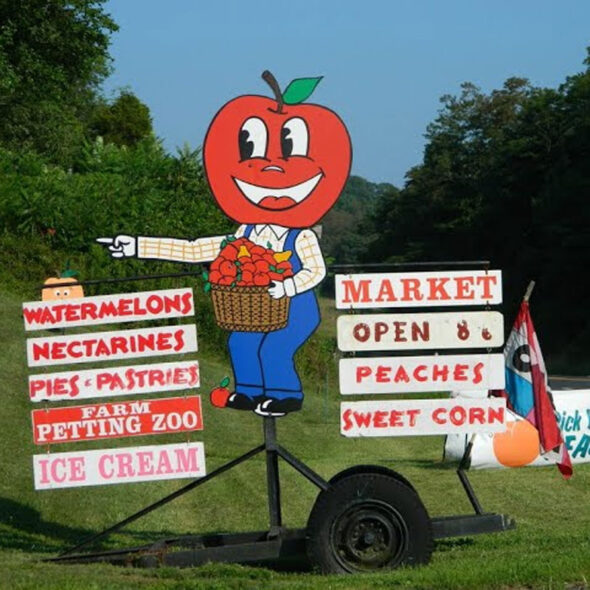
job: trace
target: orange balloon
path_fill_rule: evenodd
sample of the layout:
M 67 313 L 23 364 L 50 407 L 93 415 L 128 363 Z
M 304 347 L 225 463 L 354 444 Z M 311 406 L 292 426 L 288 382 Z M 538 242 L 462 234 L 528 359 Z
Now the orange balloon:
M 511 421 L 506 423 L 507 430 L 502 433 L 496 433 L 493 437 L 493 448 L 495 456 L 499 463 L 507 467 L 520 467 L 528 464 L 538 457 L 540 448 L 539 437 L 537 429 L 529 422 L 525 420 Z

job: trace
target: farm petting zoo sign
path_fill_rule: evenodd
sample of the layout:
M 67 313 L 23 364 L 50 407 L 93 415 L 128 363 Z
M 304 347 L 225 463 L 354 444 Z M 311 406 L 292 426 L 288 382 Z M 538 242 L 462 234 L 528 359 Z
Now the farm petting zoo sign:
M 337 326 L 338 344 L 340 351 L 355 353 L 431 350 L 432 354 L 413 356 L 358 356 L 340 359 L 339 380 L 341 394 L 358 396 L 455 391 L 478 389 L 504 389 L 504 355 L 490 352 L 492 348 L 502 346 L 504 338 L 503 318 L 500 312 L 487 310 L 481 311 L 463 311 L 424 313 L 369 314 L 339 316 Z M 336 308 L 348 310 L 392 307 L 487 306 L 502 302 L 501 271 L 439 271 L 429 272 L 336 275 Z M 505 399 L 465 400 L 422 399 L 418 400 L 354 401 L 341 403 L 341 434 L 348 437 L 364 437 L 448 434 L 462 432 L 501 432 L 505 430 Z M 470 353 L 439 355 L 438 349 L 470 349 Z M 474 353 L 472 349 L 486 349 L 485 353 Z
M 186 433 L 203 429 L 200 395 L 186 395 L 166 398 L 113 401 L 33 410 L 31 414 L 34 444 L 47 446 L 48 453 L 33 456 L 35 489 L 49 489 L 205 476 L 206 472 L 203 442 L 191 442 L 112 449 L 99 449 L 54 453 L 49 452 L 51 444 L 163 434 Z M 64 364 L 98 363 L 164 355 L 180 355 L 197 351 L 197 337 L 195 324 L 176 325 L 64 334 L 55 336 L 28 338 L 27 343 L 28 367 L 51 367 Z M 197 360 L 181 360 L 172 362 L 115 366 L 32 374 L 29 378 L 29 396 L 32 402 L 67 402 L 80 399 L 104 398 L 194 389 L 200 386 L 199 367 Z M 26 331 L 90 327 L 117 323 L 194 317 L 193 290 L 185 288 L 49 301 L 23 303 L 23 315 Z

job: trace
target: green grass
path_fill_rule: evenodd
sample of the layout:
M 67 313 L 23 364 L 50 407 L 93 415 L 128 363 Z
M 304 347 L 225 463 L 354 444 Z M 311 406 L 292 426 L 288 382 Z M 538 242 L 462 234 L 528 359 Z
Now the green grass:
M 184 480 L 45 491 L 34 491 L 31 455 L 42 451 L 32 443 L 30 412 L 33 407 L 26 394 L 25 336 L 20 315 L 20 297 L 0 292 L 0 339 L 4 344 L 0 359 L 2 411 L 0 415 L 0 588 L 54 588 L 58 589 L 117 588 L 337 588 L 546 588 L 585 588 L 590 577 L 590 466 L 576 466 L 574 479 L 563 482 L 555 467 L 473 472 L 470 478 L 486 511 L 506 513 L 517 520 L 515 531 L 438 542 L 429 566 L 364 576 L 321 576 L 311 573 L 213 563 L 198 568 L 145 570 L 120 568 L 108 565 L 54 565 L 41 562 L 89 535 L 108 526 L 185 484 Z M 327 479 L 344 468 L 360 463 L 382 464 L 400 472 L 415 485 L 431 515 L 470 513 L 470 507 L 452 467 L 441 463 L 443 441 L 441 437 L 374 439 L 345 439 L 339 436 L 337 384 L 334 372 L 307 385 L 308 393 L 303 411 L 277 422 L 280 443 Z M 139 544 L 165 535 L 220 531 L 263 530 L 267 525 L 264 459 L 259 456 L 139 520 L 107 542 L 106 547 Z M 204 395 L 204 432 L 191 434 L 191 440 L 204 440 L 208 472 L 262 442 L 261 420 L 252 414 L 213 409 Z M 318 491 L 286 464 L 280 463 L 284 521 L 288 527 L 303 527 Z M 213 352 L 201 336 L 199 357 L 205 395 L 228 371 L 228 365 Z M 162 443 L 186 440 L 180 435 L 52 446 L 52 451 Z M 322 333 L 328 334 L 336 314 L 325 306 Z

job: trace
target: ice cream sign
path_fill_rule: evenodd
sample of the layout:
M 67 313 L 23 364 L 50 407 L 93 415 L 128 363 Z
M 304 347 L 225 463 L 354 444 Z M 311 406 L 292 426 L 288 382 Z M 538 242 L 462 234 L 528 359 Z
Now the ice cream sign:
M 29 396 L 32 402 L 44 402 L 45 408 L 31 411 L 33 438 L 36 445 L 45 445 L 48 452 L 33 456 L 35 488 L 48 489 L 204 476 L 206 472 L 203 442 L 192 442 L 60 452 L 49 452 L 55 444 L 182 433 L 186 439 L 188 433 L 204 429 L 200 396 L 185 394 L 201 385 L 198 360 L 182 359 L 129 365 L 111 364 L 138 358 L 186 355 L 198 351 L 195 323 L 177 323 L 184 318 L 191 320 L 194 315 L 193 290 L 185 288 L 24 303 L 23 316 L 26 332 L 61 328 L 64 334 L 28 338 L 26 344 L 28 365 L 37 369 L 29 378 Z M 130 322 L 165 321 L 175 319 L 174 324 L 124 329 L 100 330 L 100 326 Z M 134 397 L 130 400 L 112 399 L 121 396 L 143 396 L 156 393 L 185 391 L 184 395 L 172 397 Z M 50 407 L 46 404 L 76 402 L 81 399 L 92 399 L 91 404 Z M 52 370 L 55 365 L 82 365 L 81 369 Z
M 483 399 L 467 403 L 441 399 L 399 400 L 365 400 L 374 395 L 500 389 L 504 387 L 504 356 L 491 350 L 502 345 L 504 340 L 502 314 L 489 309 L 490 305 L 501 303 L 502 298 L 501 273 L 497 271 L 438 271 L 424 272 L 336 275 L 336 307 L 340 309 L 403 308 L 461 307 L 461 311 L 341 315 L 337 320 L 338 349 L 355 356 L 340 359 L 339 382 L 341 395 L 362 396 L 364 401 L 349 401 L 341 403 L 341 433 L 347 437 L 451 434 L 458 432 L 499 432 L 505 429 L 505 401 Z M 462 310 L 467 306 L 486 306 L 483 311 Z M 453 349 L 469 349 L 468 354 L 456 354 Z M 388 352 L 404 354 L 377 356 L 373 354 Z M 362 353 L 373 353 L 370 357 Z

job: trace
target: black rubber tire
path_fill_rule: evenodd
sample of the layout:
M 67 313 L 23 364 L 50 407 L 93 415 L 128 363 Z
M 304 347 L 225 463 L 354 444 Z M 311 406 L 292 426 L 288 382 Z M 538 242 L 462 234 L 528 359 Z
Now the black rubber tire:
M 323 573 L 355 573 L 395 568 L 401 565 L 415 565 L 428 563 L 434 546 L 431 523 L 429 516 L 417 493 L 411 488 L 393 477 L 377 473 L 364 473 L 349 476 L 339 480 L 327 490 L 319 494 L 309 517 L 307 527 L 307 554 L 314 567 Z

